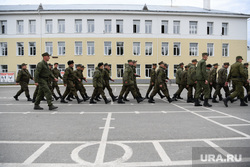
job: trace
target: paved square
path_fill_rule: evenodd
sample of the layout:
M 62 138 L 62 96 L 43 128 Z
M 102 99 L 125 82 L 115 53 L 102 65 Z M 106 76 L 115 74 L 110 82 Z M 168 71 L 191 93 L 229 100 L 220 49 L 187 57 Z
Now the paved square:
M 250 112 L 249 107 L 240 107 L 238 101 L 231 105 L 226 109 L 222 103 L 214 104 L 212 108 L 199 107 L 195 107 L 191 104 L 185 102 L 186 91 L 182 92 L 183 99 L 169 104 L 166 100 L 155 96 L 156 104 L 149 104 L 146 99 L 142 104 L 137 104 L 135 100 L 129 95 L 129 101 L 122 105 L 115 102 L 107 105 L 102 101 L 95 105 L 90 105 L 88 101 L 78 105 L 75 101 L 63 104 L 57 101 L 53 103 L 60 108 L 55 111 L 49 111 L 47 107 L 46 102 L 42 102 L 43 111 L 33 111 L 33 103 L 27 102 L 23 93 L 17 102 L 12 97 L 19 88 L 18 86 L 0 86 L 0 167 L 38 167 L 42 166 L 47 167 L 58 167 L 113 166 L 117 167 L 130 166 L 136 167 L 138 166 L 149 167 L 164 166 L 180 166 L 184 167 L 191 166 L 250 166 Z M 198 161 L 198 159 L 192 160 L 192 151 L 195 148 L 207 148 L 206 153 L 213 154 L 221 154 L 224 158 L 229 154 L 242 154 L 242 158 L 240 162 L 236 163 L 225 162 L 218 164 Z M 121 85 L 112 85 L 115 95 L 118 95 L 121 88 Z M 141 92 L 144 96 L 147 89 L 147 85 L 140 85 Z M 176 90 L 177 86 L 169 86 L 171 96 Z M 88 94 L 91 95 L 93 90 L 92 86 L 86 86 Z M 30 91 L 33 95 L 34 86 L 30 86 Z M 66 89 L 61 85 L 61 91 Z

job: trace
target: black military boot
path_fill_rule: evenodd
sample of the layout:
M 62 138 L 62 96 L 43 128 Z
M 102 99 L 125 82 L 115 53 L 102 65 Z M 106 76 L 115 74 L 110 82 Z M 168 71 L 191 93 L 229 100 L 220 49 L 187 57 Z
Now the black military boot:
M 167 97 L 168 102 L 171 103 L 173 100 L 169 97 Z
M 18 100 L 19 102 L 18 96 L 13 96 L 17 102 Z
M 33 100 L 29 97 L 31 96 L 27 96 L 27 101 L 31 101 Z
M 206 107 L 211 107 L 213 106 L 208 103 L 208 98 L 206 98 L 205 97 L 203 106 Z
M 139 103 L 143 101 L 144 100 L 139 97 L 136 98 L 137 102 L 138 103 Z
M 117 96 L 113 96 L 111 97 L 113 102 L 117 101 Z
M 244 102 L 247 103 L 248 103 L 248 96 L 250 95 L 246 95 L 244 98 Z
M 96 103 L 93 98 L 91 98 L 89 103 L 92 104 L 96 104 Z
M 89 101 L 90 98 L 87 94 L 86 92 L 85 96 Z
M 192 98 L 188 97 L 187 102 L 188 103 L 193 103 L 193 102 Z
M 249 105 L 245 103 L 244 100 L 245 99 L 240 99 L 240 103 L 241 101 L 240 106 L 247 106 Z
M 33 103 L 35 103 L 36 99 L 36 98 L 33 97 L 32 102 Z
M 69 98 L 71 98 L 69 94 L 66 99 L 66 100 L 71 101 L 73 101 Z
M 179 94 L 177 97 L 177 99 L 183 99 L 182 96 L 181 98 Z
M 139 98 L 141 98 L 143 100 L 147 99 L 145 98 L 140 95 Z
M 67 103 L 69 102 L 65 101 L 64 97 L 63 99 L 62 97 L 60 102 L 63 103 Z
M 61 97 L 57 97 L 56 95 L 53 95 L 53 96 L 56 101 Z
M 34 110 L 43 110 L 43 108 L 38 105 L 35 105 L 34 108 Z
M 176 94 L 174 94 L 172 98 L 172 101 L 178 101 L 177 98 L 178 95 Z
M 213 103 L 219 103 L 216 99 L 216 97 L 213 97 L 212 102 Z
M 165 98 L 165 96 L 161 94 L 159 94 L 161 98 L 161 99 Z
M 194 101 L 194 106 L 202 106 L 197 98 L 195 98 Z
M 155 103 L 154 99 L 152 98 L 154 97 L 150 97 L 148 101 L 150 103 Z
M 219 97 L 219 101 L 222 101 L 223 99 L 221 95 Z
M 120 104 L 125 104 L 125 103 L 122 99 L 122 97 L 118 97 L 118 101 L 116 101 Z
M 61 99 L 62 97 L 62 96 L 60 92 L 58 94 Z
M 76 101 L 77 99 L 78 104 L 84 101 L 84 100 L 78 98 L 80 97 L 76 96 L 75 95 Z
M 59 107 L 57 107 L 52 104 L 53 105 L 49 106 L 49 110 L 54 110 L 58 108 Z
M 231 101 L 232 100 L 230 96 L 229 96 L 224 99 L 223 100 L 225 106 L 228 107 L 228 101 Z
M 106 98 L 104 98 L 105 104 L 107 104 L 111 102 L 111 100 L 109 100 Z
M 201 93 L 200 100 L 203 101 L 204 101 L 204 97 L 203 99 L 204 95 L 202 94 Z

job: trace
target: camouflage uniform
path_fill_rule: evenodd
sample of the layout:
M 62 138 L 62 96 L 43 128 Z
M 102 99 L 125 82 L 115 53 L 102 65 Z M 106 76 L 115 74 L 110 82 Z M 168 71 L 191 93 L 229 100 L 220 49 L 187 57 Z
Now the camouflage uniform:
M 57 79 L 61 78 L 62 79 L 61 73 L 57 68 L 53 68 L 52 73 Z M 58 84 L 58 82 L 54 81 L 53 82 L 52 87 L 53 91 L 56 87 L 56 90 L 59 96 L 62 97 Z
M 193 64 L 191 64 L 187 72 L 187 76 L 188 92 L 188 102 L 192 102 L 191 101 L 189 101 L 193 99 L 193 88 L 196 89 L 196 82 L 195 84 L 196 80 L 196 69 L 197 67 Z

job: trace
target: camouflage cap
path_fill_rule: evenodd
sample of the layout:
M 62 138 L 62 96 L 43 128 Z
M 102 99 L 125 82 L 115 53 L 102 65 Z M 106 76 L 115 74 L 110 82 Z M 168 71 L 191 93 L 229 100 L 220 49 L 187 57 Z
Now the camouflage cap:
M 192 62 L 198 62 L 197 59 L 193 59 Z
M 81 68 L 85 68 L 84 64 L 83 66 L 82 64 Z
M 22 63 L 21 66 L 22 67 L 27 65 L 28 64 Z
M 167 67 L 168 67 L 168 64 L 164 63 L 164 66 Z
M 51 56 L 46 52 L 42 54 L 42 57 L 47 56 Z
M 205 52 L 201 54 L 203 55 L 202 56 L 208 55 L 209 54 Z
M 191 66 L 187 65 L 186 64 L 185 68 L 189 68 Z
M 100 67 L 104 65 L 103 61 L 102 63 L 101 61 L 99 64 L 98 62 L 98 67 Z
M 230 65 L 229 62 L 225 62 L 224 65 L 228 65 L 229 66 Z
M 213 64 L 213 66 L 220 66 L 218 65 L 220 64 L 217 63 Z
M 183 63 L 182 61 L 179 65 L 180 66 L 185 64 Z
M 155 63 L 151 64 L 154 66 L 157 66 L 157 64 Z
M 69 60 L 67 63 L 68 65 L 73 64 L 74 64 L 74 61 L 73 60 Z
M 54 66 L 50 63 L 47 65 L 52 66 Z
M 158 63 L 159 65 L 164 64 L 164 62 L 162 61 Z
M 106 63 L 105 62 L 104 66 L 108 66 L 110 64 Z
M 244 66 L 249 65 L 249 63 L 244 63 Z
M 129 62 L 133 62 L 130 58 L 128 61 L 129 64 Z
M 82 65 L 81 64 L 77 64 L 76 67 L 81 67 Z
M 58 64 L 56 65 L 60 64 L 56 62 L 56 63 L 53 64 L 55 65 Z
M 212 65 L 211 64 L 207 64 L 206 67 L 210 67 L 211 69 Z
M 241 57 L 243 56 L 238 56 L 237 55 L 236 60 L 240 59 L 245 60 Z

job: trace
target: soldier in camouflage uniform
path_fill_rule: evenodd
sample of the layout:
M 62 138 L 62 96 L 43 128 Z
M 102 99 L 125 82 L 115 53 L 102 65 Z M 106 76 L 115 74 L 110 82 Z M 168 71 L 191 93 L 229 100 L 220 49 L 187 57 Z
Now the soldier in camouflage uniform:
M 208 80 L 209 84 L 210 82 L 209 78 L 210 79 L 209 77 L 211 72 L 212 65 L 211 64 L 207 64 L 206 67 L 206 71 L 208 76 Z M 200 97 L 200 100 L 203 101 L 204 101 L 204 97 L 203 99 L 204 95 L 204 91 L 202 88 L 202 93 Z
M 103 89 L 104 91 L 106 87 L 108 91 L 110 96 L 111 96 L 111 97 L 113 101 L 113 102 L 117 100 L 118 96 L 115 96 L 112 91 L 112 89 L 109 82 L 110 81 L 114 82 L 114 81 L 110 76 L 110 67 L 106 62 L 104 65 L 104 71 L 103 69 L 104 75 L 103 77 L 104 81 L 104 85 Z
M 196 69 L 197 59 L 193 59 L 192 62 L 192 63 L 189 68 L 187 73 L 187 77 L 188 91 L 188 96 L 187 103 L 191 103 L 194 102 L 193 95 L 193 89 L 196 89 L 196 82 L 197 84 L 196 75 Z
M 56 101 L 61 97 L 57 97 L 54 92 L 53 90 L 53 86 L 52 85 L 54 81 L 54 79 L 49 78 L 49 85 L 48 85 L 51 91 L 52 95 Z M 49 64 L 49 68 L 52 74 L 54 73 L 52 71 L 53 65 L 49 63 L 48 66 Z M 58 78 L 57 77 L 57 79 L 58 79 Z
M 225 106 L 228 107 L 228 101 L 232 100 L 234 98 L 239 96 L 240 100 L 241 101 L 240 106 L 248 106 L 244 101 L 244 92 L 243 85 L 247 79 L 246 72 L 245 74 L 244 69 L 242 64 L 242 60 L 243 60 L 242 56 L 237 56 L 236 59 L 236 63 L 235 63 L 232 65 L 231 66 L 229 74 L 227 78 L 227 82 L 225 84 L 226 87 L 231 80 L 235 86 L 235 91 L 228 96 L 224 99 L 223 100 Z
M 141 98 L 140 99 L 135 88 L 134 77 L 134 73 L 135 75 L 133 68 L 134 67 L 133 62 L 132 60 L 128 60 L 128 64 L 125 64 L 125 69 L 123 77 L 123 84 L 122 89 L 118 98 L 118 103 L 120 104 L 124 104 L 125 102 L 123 100 L 123 96 L 126 90 L 129 89 L 131 92 L 133 96 L 137 101 L 139 103 L 143 101 Z
M 73 60 L 69 60 L 67 64 L 69 65 L 68 69 L 67 67 L 63 76 L 64 87 L 65 85 L 66 87 L 66 89 L 61 99 L 61 103 L 67 103 L 69 102 L 65 101 L 66 96 L 70 95 L 68 94 L 73 94 L 77 100 L 78 104 L 84 101 L 80 99 L 79 98 L 77 94 L 74 82 L 76 80 L 78 80 L 80 83 L 81 79 L 76 76 L 73 70 L 74 65 L 74 61 Z
M 244 63 L 244 70 L 246 77 L 247 75 L 247 80 L 245 81 L 243 85 L 244 85 L 245 88 L 247 93 L 249 92 L 249 86 L 248 75 L 249 77 L 248 72 L 248 68 L 249 64 L 248 63 Z
M 86 90 L 83 85 L 82 81 L 85 80 L 86 82 L 86 78 L 83 77 L 82 65 L 80 64 L 79 63 L 76 67 L 78 68 L 74 71 L 74 74 L 76 77 L 80 79 L 80 81 L 77 79 L 74 80 L 76 90 L 79 91 L 84 101 L 87 101 L 88 99 L 86 96 Z
M 214 65 L 213 63 L 213 68 L 210 73 L 209 75 L 210 89 L 210 99 L 211 97 L 212 90 L 214 87 L 215 92 L 216 90 L 217 84 L 216 79 L 217 81 L 217 70 L 219 65 L 217 64 L 219 63 L 215 63 Z M 223 96 L 221 94 L 218 96 Z
M 52 73 L 57 79 L 61 78 L 62 79 L 61 73 L 58 69 L 58 63 L 54 63 L 54 67 L 52 71 Z M 56 90 L 60 98 L 62 97 L 58 84 L 58 82 L 53 81 L 52 88 L 54 92 L 55 87 L 56 89 Z
M 102 94 L 101 95 L 107 105 L 108 103 L 112 102 L 106 98 L 105 93 L 103 89 L 104 81 L 103 76 L 104 72 L 103 74 L 104 65 L 103 63 L 99 63 L 98 66 L 95 71 L 93 77 L 93 82 L 94 90 L 90 100 L 90 104 L 96 104 L 96 101 L 95 103 L 94 99 L 98 94 Z
M 150 99 L 147 101 L 150 103 L 155 103 L 154 99 L 153 99 L 156 94 L 161 90 L 168 100 L 170 104 L 172 101 L 172 100 L 169 95 L 169 93 L 166 82 L 167 77 L 166 75 L 166 71 L 165 71 L 167 67 L 167 63 L 166 65 L 162 60 L 159 64 L 160 66 L 157 71 L 156 74 L 157 77 L 155 86 L 153 91 L 150 96 Z
M 218 74 L 218 82 L 216 88 L 216 90 L 213 95 L 213 99 L 212 102 L 214 103 L 218 103 L 218 102 L 216 99 L 218 95 L 219 97 L 220 102 L 222 100 L 222 96 L 220 92 L 221 88 L 223 88 L 225 92 L 225 96 L 228 97 L 230 94 L 228 86 L 225 85 L 225 84 L 227 80 L 227 70 L 229 66 L 229 63 L 227 62 L 226 61 L 221 69 L 219 69 Z
M 176 99 L 174 100 L 179 99 L 184 99 L 180 97 L 180 95 L 183 89 L 182 90 L 180 89 L 181 85 L 180 83 L 181 79 L 181 75 L 183 71 L 184 63 L 180 63 L 177 69 L 176 74 L 176 84 L 178 84 L 178 90 L 177 91 L 181 92 L 177 94 L 177 92 L 174 94 L 173 99 Z
M 150 77 L 150 84 L 146 94 L 146 97 L 145 98 L 149 99 L 149 94 L 154 87 L 156 82 L 156 72 L 157 64 L 155 63 L 154 62 L 153 67 L 151 70 L 150 75 L 151 79 Z M 165 97 L 166 96 L 162 95 L 160 91 L 158 93 L 161 98 L 161 99 Z
M 16 80 L 16 84 L 20 84 L 21 88 L 14 97 L 16 101 L 20 100 L 18 98 L 18 96 L 20 96 L 24 91 L 27 98 L 27 101 L 32 101 L 32 99 L 30 97 L 28 86 L 30 78 L 31 79 L 33 80 L 33 77 L 32 77 L 27 69 L 27 64 L 23 63 L 21 66 L 22 68 L 23 69 L 19 70 L 18 75 Z
M 55 107 L 52 103 L 52 95 L 51 91 L 49 87 L 49 78 L 53 78 L 56 82 L 57 80 L 51 72 L 48 66 L 47 61 L 49 61 L 50 57 L 50 55 L 46 52 L 42 54 L 43 58 L 43 60 L 37 64 L 37 67 L 35 73 L 35 78 L 34 76 L 35 81 L 35 85 L 38 86 L 39 84 L 39 88 L 37 97 L 34 106 L 35 104 L 34 109 L 37 110 L 43 110 L 43 108 L 39 106 L 40 102 L 45 95 L 49 108 L 49 110 L 53 110 L 58 108 L 59 107 Z
M 196 77 L 197 81 L 195 95 L 195 106 L 202 106 L 199 102 L 199 100 L 198 99 L 202 92 L 202 90 L 204 91 L 204 95 L 205 97 L 203 106 L 208 107 L 209 107 L 213 106 L 208 103 L 210 89 L 208 84 L 208 76 L 206 70 L 206 61 L 208 58 L 208 53 L 202 53 L 202 60 L 199 61 L 196 70 Z

